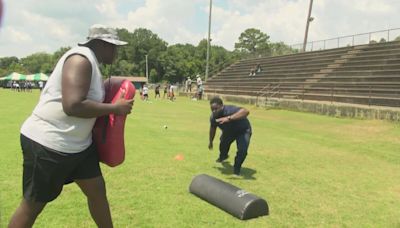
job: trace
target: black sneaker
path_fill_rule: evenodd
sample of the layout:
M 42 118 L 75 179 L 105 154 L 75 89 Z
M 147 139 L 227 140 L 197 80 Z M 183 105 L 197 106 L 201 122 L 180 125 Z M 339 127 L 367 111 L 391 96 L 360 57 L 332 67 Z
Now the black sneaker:
M 235 168 L 233 174 L 237 176 L 240 176 L 240 170 L 237 170 Z
M 228 156 L 221 158 L 220 156 L 216 161 L 216 162 L 221 163 L 225 160 L 229 158 L 229 156 Z

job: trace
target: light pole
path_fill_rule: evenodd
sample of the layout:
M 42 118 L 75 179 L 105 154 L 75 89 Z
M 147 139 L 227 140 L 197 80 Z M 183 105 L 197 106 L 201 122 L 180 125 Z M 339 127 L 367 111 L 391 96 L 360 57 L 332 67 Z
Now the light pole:
M 304 39 L 303 48 L 303 52 L 305 52 L 306 48 L 308 34 L 309 24 L 314 18 L 312 17 L 311 16 L 313 0 L 310 0 L 309 9 L 306 23 L 306 27 Z
M 211 23 L 211 19 L 212 5 L 212 0 L 210 0 L 209 7 L 209 16 L 208 31 L 207 48 L 206 64 L 205 81 L 207 80 L 209 71 L 209 62 L 210 48 L 210 44 L 211 40 L 210 37 Z
M 148 55 L 145 55 L 146 63 L 146 74 L 147 82 L 149 82 L 148 69 Z
M 3 5 L 2 0 L 0 0 L 0 28 L 1 26 L 3 12 Z

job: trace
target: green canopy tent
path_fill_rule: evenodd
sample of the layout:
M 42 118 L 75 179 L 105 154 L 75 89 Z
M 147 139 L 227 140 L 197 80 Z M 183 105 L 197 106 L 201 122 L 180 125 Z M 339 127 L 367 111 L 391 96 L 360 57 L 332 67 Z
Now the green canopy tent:
M 47 81 L 49 77 L 46 74 L 42 73 L 38 73 L 29 75 L 25 75 L 14 72 L 4 77 L 0 78 L 0 81 L 10 81 L 8 80 L 15 81 L 19 81 L 23 80 L 30 81 Z
M 0 78 L 0 80 L 10 80 L 15 81 L 26 80 L 26 76 L 25 75 L 14 72 L 4 77 Z
M 27 75 L 26 78 L 27 81 L 47 81 L 49 77 L 46 74 L 42 73 L 37 73 L 35 74 Z

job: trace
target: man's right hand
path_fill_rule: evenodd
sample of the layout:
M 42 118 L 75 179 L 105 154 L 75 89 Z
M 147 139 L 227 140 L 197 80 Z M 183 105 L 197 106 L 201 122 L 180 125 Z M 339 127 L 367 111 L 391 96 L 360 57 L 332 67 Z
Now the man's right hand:
M 114 103 L 115 107 L 115 109 L 114 113 L 117 115 L 125 115 L 130 114 L 134 103 L 134 99 L 130 99 L 128 100 L 124 99 L 125 93 L 121 93 L 121 97 Z
M 213 148 L 213 143 L 211 141 L 208 146 L 209 150 L 212 150 Z

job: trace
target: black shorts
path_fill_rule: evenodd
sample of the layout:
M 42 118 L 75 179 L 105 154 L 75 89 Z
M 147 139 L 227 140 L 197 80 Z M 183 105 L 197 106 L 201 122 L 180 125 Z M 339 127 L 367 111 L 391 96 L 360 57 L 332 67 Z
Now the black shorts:
M 23 195 L 25 199 L 36 202 L 49 202 L 58 197 L 62 190 L 64 185 L 72 182 L 77 179 L 85 179 L 94 178 L 102 175 L 100 169 L 98 155 L 94 144 L 93 144 L 85 150 L 79 153 L 62 153 L 43 146 L 21 134 L 20 138 L 23 155 Z

